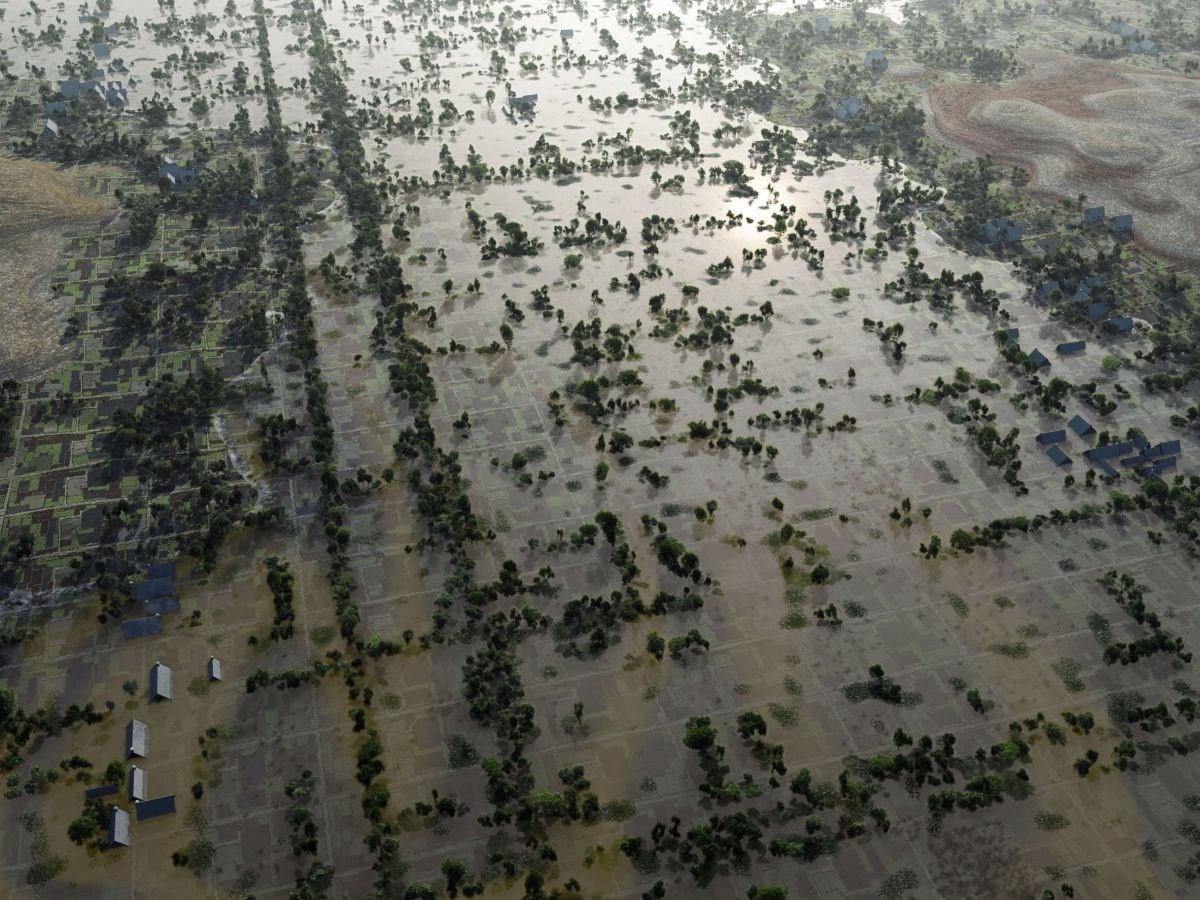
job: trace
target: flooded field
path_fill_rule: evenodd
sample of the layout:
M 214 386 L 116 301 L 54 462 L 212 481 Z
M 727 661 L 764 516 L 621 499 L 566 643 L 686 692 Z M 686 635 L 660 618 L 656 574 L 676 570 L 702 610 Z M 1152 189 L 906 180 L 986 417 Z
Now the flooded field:
M 1006 174 L 933 142 L 890 84 L 839 61 L 877 44 L 897 55 L 945 4 L 855 4 L 381 2 L 116 0 L 98 8 L 5 11 L 3 139 L 23 165 L 52 166 L 109 215 L 73 218 L 36 240 L 64 361 L 7 391 L 3 437 L 2 600 L 0 895 L 18 897 L 854 897 L 1185 897 L 1200 877 L 1200 787 L 1192 646 L 1199 637 L 1194 317 L 1190 273 L 1105 229 L 1080 227 L 1081 204 L 1041 205 Z M 1027 223 L 1024 241 L 982 242 L 975 227 L 1005 202 Z M 57 100 L 99 65 L 106 101 Z M 780 32 L 812 57 L 757 53 Z M 153 700 L 152 666 L 171 667 L 173 696 Z M 862 120 L 844 101 L 873 77 Z M 128 753 L 132 719 L 146 725 L 149 745 Z M 148 802 L 170 795 L 174 812 L 142 820 Z

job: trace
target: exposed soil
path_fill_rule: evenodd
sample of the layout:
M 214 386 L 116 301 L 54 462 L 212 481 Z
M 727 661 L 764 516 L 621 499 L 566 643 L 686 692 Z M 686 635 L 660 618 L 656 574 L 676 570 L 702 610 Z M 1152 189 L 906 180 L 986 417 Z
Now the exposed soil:
M 61 341 L 64 320 L 69 311 L 64 303 L 53 299 L 46 282 L 67 230 L 102 221 L 113 209 L 102 199 L 82 194 L 77 174 L 40 161 L 0 157 L 0 290 L 4 302 L 0 304 L 0 377 L 27 377 L 44 370 L 58 360 L 64 351 Z
M 927 98 L 934 126 L 946 139 L 1031 172 L 1035 188 L 1069 200 L 1085 194 L 1091 204 L 1105 204 L 1109 214 L 1133 212 L 1137 239 L 1153 249 L 1178 258 L 1200 260 L 1200 218 L 1195 214 L 1200 202 L 1200 85 L 1193 80 L 1048 52 L 1028 53 L 1020 58 L 1027 71 L 1020 79 L 1001 87 L 943 83 L 931 85 Z

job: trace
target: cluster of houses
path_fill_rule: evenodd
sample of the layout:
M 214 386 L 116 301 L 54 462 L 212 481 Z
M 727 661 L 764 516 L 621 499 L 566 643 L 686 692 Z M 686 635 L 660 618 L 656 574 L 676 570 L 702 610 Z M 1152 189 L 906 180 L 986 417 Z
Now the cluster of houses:
M 1133 225 L 1133 213 L 1124 213 L 1115 215 L 1107 218 L 1105 207 L 1098 206 L 1085 209 L 1082 219 L 1082 225 L 1086 227 L 1106 225 L 1115 237 L 1123 237 L 1132 233 Z
M 147 770 L 134 763 L 130 767 L 127 779 L 127 800 L 134 804 L 134 814 L 139 822 L 174 813 L 176 809 L 175 794 L 168 794 L 151 798 L 149 794 Z M 146 722 L 133 717 L 127 725 L 125 736 L 125 759 L 146 760 L 149 756 L 149 728 Z M 109 807 L 108 826 L 108 847 L 129 847 L 132 841 L 131 828 L 132 818 L 129 812 L 113 804 Z M 173 697 L 173 674 L 171 669 L 160 661 L 156 661 L 150 670 L 148 692 L 151 703 L 170 701 Z M 118 784 L 106 784 L 85 790 L 85 798 L 91 799 L 118 794 Z M 209 681 L 220 681 L 222 677 L 221 661 L 211 656 L 206 666 Z
M 52 116 L 65 114 L 71 102 L 94 102 L 100 105 L 120 110 L 128 105 L 128 90 L 122 80 L 110 80 L 109 74 L 128 74 L 128 68 L 118 60 L 109 63 L 107 73 L 104 67 L 98 66 L 90 73 L 89 79 L 67 79 L 58 81 L 58 91 L 64 99 L 47 102 L 45 110 L 46 118 L 41 134 L 43 140 L 56 140 L 61 134 L 61 127 Z M 99 42 L 92 45 L 93 55 L 98 62 L 111 60 L 111 49 L 107 43 Z M 80 22 L 86 23 L 96 19 L 107 19 L 108 13 L 104 11 L 96 11 L 80 16 Z M 119 25 L 105 26 L 104 32 L 107 38 L 116 37 L 120 31 Z M 134 78 L 129 78 L 130 87 L 135 85 Z
M 1128 52 L 1132 54 L 1156 54 L 1160 51 L 1157 43 L 1149 38 L 1136 27 L 1126 20 L 1116 17 L 1112 17 L 1106 27 L 1106 31 L 1123 39 Z
M 980 224 L 978 232 L 979 239 L 985 244 L 1016 243 L 1023 239 L 1023 226 L 1007 217 L 999 217 Z M 1106 225 L 1115 238 L 1123 238 L 1132 235 L 1133 227 L 1133 213 L 1122 213 L 1107 218 L 1105 207 L 1099 206 L 1086 209 L 1080 222 L 1084 227 Z
M 1090 467 L 1109 477 L 1117 478 L 1122 473 L 1114 465 L 1115 461 L 1122 469 L 1136 471 L 1147 477 L 1160 477 L 1176 468 L 1182 445 L 1179 440 L 1170 440 L 1153 445 L 1139 432 L 1126 441 L 1101 445 L 1084 450 L 1083 455 Z M 1046 455 L 1056 467 L 1072 464 L 1072 458 L 1060 446 L 1068 440 L 1068 431 L 1081 440 L 1087 440 L 1096 433 L 1094 427 L 1077 413 L 1067 424 L 1068 428 L 1039 434 L 1036 439 L 1039 446 L 1046 448 Z
M 985 222 L 980 226 L 979 233 L 980 238 L 985 244 L 1008 243 L 1021 241 L 1023 236 L 1023 226 L 1007 217 L 1000 217 Z

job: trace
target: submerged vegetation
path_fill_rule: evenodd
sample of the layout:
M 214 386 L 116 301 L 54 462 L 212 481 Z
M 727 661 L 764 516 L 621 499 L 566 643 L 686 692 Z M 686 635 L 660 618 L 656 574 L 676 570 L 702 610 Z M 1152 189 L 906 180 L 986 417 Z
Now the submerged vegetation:
M 1140 4 L 1134 33 L 1103 4 L 833 3 L 818 10 L 740 0 L 507 3 L 162 3 L 142 17 L 104 0 L 74 16 L 14 8 L 0 46 L 0 140 L 23 162 L 74 168 L 92 197 L 113 199 L 112 217 L 48 235 L 42 273 L 64 357 L 46 372 L 0 383 L 0 771 L 6 779 L 4 821 L 26 833 L 20 881 L 88 893 L 103 851 L 105 879 L 180 893 L 422 899 L 520 892 L 526 900 L 606 895 L 806 896 L 818 870 L 828 891 L 1056 897 L 1096 892 L 1095 871 L 1168 895 L 1195 881 L 1195 717 L 1195 555 L 1200 546 L 1200 476 L 1195 474 L 1196 288 L 1181 264 L 1153 257 L 1097 200 L 1032 193 L 1029 173 L 951 144 L 955 91 L 1019 91 L 1051 46 L 1172 73 L 1185 96 L 1200 20 L 1179 0 Z M 1137 815 L 1144 851 L 1116 867 L 1084 816 L 1054 810 L 1064 777 L 1102 799 L 1123 839 L 1146 773 L 1162 772 L 1157 811 L 1179 802 L 1178 822 Z M 244 821 L 274 829 L 280 840 L 248 854 L 227 853 Z M 865 855 L 905 866 L 863 875 L 844 864 Z M 959 832 L 1005 826 L 1005 850 Z M 1115 92 L 1125 76 L 1088 69 Z M 1080 99 L 1051 79 L 1044 95 Z

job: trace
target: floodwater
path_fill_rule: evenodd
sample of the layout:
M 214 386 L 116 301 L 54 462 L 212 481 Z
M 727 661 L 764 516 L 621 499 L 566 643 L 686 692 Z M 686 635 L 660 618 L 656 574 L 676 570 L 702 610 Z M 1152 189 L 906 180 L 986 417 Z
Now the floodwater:
M 357 106 L 402 115 L 426 95 L 472 113 L 415 138 L 364 126 L 362 144 L 393 180 L 434 174 L 444 147 L 462 165 L 473 148 L 494 169 L 526 162 L 539 139 L 558 146 L 566 160 L 603 159 L 617 136 L 647 147 L 667 146 L 680 113 L 696 124 L 704 159 L 683 164 L 642 165 L 556 178 L 535 177 L 397 192 L 396 209 L 412 204 L 409 241 L 394 242 L 416 302 L 437 311 L 432 329 L 409 317 L 413 335 L 433 348 L 461 344 L 467 351 L 429 357 L 439 396 L 430 413 L 440 447 L 459 452 L 472 505 L 497 534 L 472 550 L 483 582 L 511 557 L 526 577 L 552 566 L 558 594 L 529 600 L 557 619 L 568 600 L 620 589 L 607 547 L 545 550 L 603 508 L 617 513 L 638 556 L 642 597 L 690 586 L 658 565 L 640 517 L 659 517 L 712 575 L 701 610 L 623 625 L 601 655 L 566 657 L 549 634 L 528 638 L 517 651 L 539 734 L 528 749 L 538 788 L 556 789 L 562 767 L 582 764 L 602 804 L 623 800 L 601 824 L 550 827 L 558 858 L 547 881 L 580 880 L 586 897 L 637 897 L 655 881 L 706 897 L 744 896 L 751 884 L 786 884 L 795 896 L 875 896 L 886 879 L 915 872 L 912 896 L 1024 896 L 1071 880 L 1082 896 L 1183 895 L 1172 869 L 1188 852 L 1173 831 L 1197 785 L 1194 768 L 1171 756 L 1145 773 L 1076 775 L 1070 764 L 1091 745 L 1111 759 L 1105 696 L 1136 689 L 1154 704 L 1191 669 L 1158 657 L 1127 667 L 1105 667 L 1086 617 L 1102 613 L 1125 640 L 1136 632 L 1094 579 L 1114 564 L 1135 573 L 1189 644 L 1198 636 L 1194 561 L 1175 544 L 1146 538 L 1162 524 L 1145 516 L 1015 538 L 1007 548 L 929 561 L 917 545 L 988 520 L 1104 501 L 1103 490 L 1066 486 L 1032 439 L 1062 421 L 1006 399 L 1023 386 L 994 351 L 993 331 L 1019 326 L 1023 348 L 1049 350 L 1077 334 L 1032 305 L 1007 263 L 958 253 L 917 218 L 914 238 L 873 263 L 825 225 L 825 192 L 856 196 L 873 235 L 879 189 L 900 182 L 876 161 L 845 161 L 809 176 L 756 170 L 750 148 L 770 120 L 679 95 L 697 76 L 672 58 L 676 44 L 721 57 L 723 77 L 757 80 L 754 64 L 707 33 L 698 4 L 526 4 L 332 4 L 323 9 Z M 29 708 L 57 692 L 63 703 L 116 700 L 115 717 L 26 754 L 44 768 L 78 751 L 99 762 L 117 756 L 126 715 L 147 708 L 120 690 L 160 658 L 177 667 L 177 700 L 153 708 L 154 780 L 179 794 L 179 816 L 134 828 L 135 848 L 97 856 L 67 843 L 64 830 L 82 805 L 75 785 L 5 803 L 0 832 L 17 836 L 19 814 L 37 807 L 67 867 L 45 896 L 166 896 L 214 896 L 250 882 L 257 897 L 286 897 L 300 868 L 289 851 L 284 784 L 304 767 L 313 770 L 321 858 L 337 868 L 331 897 L 364 897 L 372 881 L 345 689 L 340 681 L 247 695 L 242 685 L 255 668 L 283 671 L 337 646 L 312 476 L 265 475 L 251 424 L 258 413 L 297 413 L 304 401 L 299 374 L 279 349 L 264 357 L 276 395 L 225 420 L 233 449 L 289 511 L 282 531 L 231 539 L 213 576 L 185 580 L 179 626 L 140 645 L 96 629 L 89 605 L 66 611 L 0 670 Z M 759 853 L 751 872 L 723 872 L 704 889 L 663 857 L 656 873 L 634 870 L 615 845 L 677 815 L 685 823 L 786 800 L 735 734 L 738 713 L 761 712 L 791 771 L 834 780 L 848 757 L 886 752 L 896 727 L 915 735 L 954 732 L 964 753 L 1004 740 L 1010 720 L 1093 710 L 1104 738 L 1072 735 L 1064 748 L 1035 742 L 1030 798 L 951 818 L 940 836 L 925 833 L 925 801 L 888 782 L 877 796 L 895 827 L 843 842 L 840 856 L 811 866 Z M 517 833 L 476 824 L 489 810 L 481 768 L 452 769 L 445 742 L 458 735 L 487 757 L 505 750 L 467 715 L 459 670 L 474 644 L 452 643 L 367 662 L 393 815 L 438 789 L 470 805 L 466 816 L 433 824 L 406 815 L 400 838 L 411 881 L 434 882 L 447 855 L 484 874 L 490 852 L 519 849 Z M 233 93 L 238 63 L 257 73 L 251 24 L 207 2 L 174 4 L 176 41 L 154 38 L 170 8 L 119 0 L 112 18 L 134 15 L 140 26 L 112 42 L 135 76 L 129 103 L 169 91 L 176 134 L 226 126 L 241 105 L 261 124 L 260 99 Z M 392 445 L 412 416 L 389 390 L 387 358 L 371 352 L 378 298 L 326 291 L 313 279 L 312 297 L 342 476 L 397 466 Z M 429 631 L 448 567 L 442 553 L 408 551 L 425 533 L 403 478 L 351 506 L 352 556 L 365 637 Z M 961 366 L 1002 386 L 985 397 L 1000 433 L 1019 427 L 1024 495 L 1017 495 L 942 409 L 901 399 Z M 1138 372 L 1101 363 L 1150 348 L 1139 336 L 1090 338 L 1086 354 L 1054 359 L 1054 374 L 1130 392 L 1102 427 L 1166 440 L 1175 398 L 1144 392 Z M 909 245 L 930 273 L 980 271 L 1011 317 L 898 303 L 882 287 L 901 275 Z M 759 797 L 721 806 L 701 796 L 699 759 L 680 742 L 689 717 L 712 717 L 736 781 L 748 772 Z M 270 29 L 286 121 L 301 132 L 320 112 L 307 88 L 306 27 L 290 20 Z M 770 393 L 732 400 L 731 432 L 779 449 L 774 460 L 688 438 L 688 423 L 715 419 L 712 392 L 756 377 Z M 687 348 L 650 332 L 665 319 L 650 309 L 657 294 L 689 316 L 677 336 L 695 333 L 701 308 L 769 318 L 733 326 L 730 346 Z M 502 213 L 545 244 L 537 255 L 485 261 L 467 220 L 467 204 L 487 220 Z M 263 645 L 273 612 L 262 560 L 274 553 L 296 572 L 297 637 Z M 627 334 L 632 356 L 586 368 L 573 361 L 572 327 L 597 318 Z M 565 395 L 581 379 L 633 369 L 640 383 L 609 391 L 629 404 L 593 424 Z M 305 237 L 306 261 L 350 264 L 351 227 L 338 201 Z M 201 876 L 171 865 L 171 853 L 195 838 L 184 815 L 197 779 L 216 860 Z M 906 708 L 848 701 L 841 690 L 877 663 L 923 702 Z M 627 229 L 624 242 L 562 249 L 553 230 L 595 213 Z M 760 228 L 786 205 L 785 219 L 806 223 L 825 261 L 819 271 Z M 767 541 L 788 520 L 834 576 L 815 586 L 783 565 L 804 552 Z M 655 663 L 643 649 L 650 630 L 672 638 L 696 627 L 711 644 L 708 652 Z M 834 432 L 754 423 L 754 416 L 822 403 L 827 427 L 849 415 L 856 427 Z M 590 107 L 589 100 L 646 93 L 633 62 L 643 51 L 665 99 L 622 110 Z M 0 879 L 15 892 L 31 862 L 25 835 L 3 844 Z M 597 437 L 618 429 L 659 446 L 630 448 L 631 465 L 596 450 Z M 182 691 L 212 652 L 224 658 L 227 680 L 203 693 Z M 752 198 L 699 173 L 729 160 L 745 163 Z M 13 58 L 55 71 L 62 49 L 19 47 L 10 33 L 0 44 Z M 504 86 L 539 97 L 532 119 L 512 121 L 502 113 Z M 905 353 L 896 361 L 862 320 L 904 325 Z M 184 46 L 224 54 L 187 73 L 165 71 Z M 649 255 L 639 233 L 646 215 L 676 220 Z M 217 762 L 199 757 L 197 738 L 209 725 L 226 730 Z M 489 72 L 499 18 L 519 36 L 499 50 L 508 72 Z M 509 463 L 518 450 L 549 478 L 525 486 Z M 523 879 L 495 879 L 487 894 L 520 897 Z M 38 30 L 55 15 L 20 12 L 5 21 Z M 1034 825 L 1038 812 L 1058 813 L 1070 824 L 1050 833 Z M 969 708 L 961 683 L 995 703 L 983 716 Z M 1082 690 L 1065 688 L 1061 660 L 1077 661 Z M 501 335 L 502 322 L 514 330 L 510 350 L 479 354 Z M 544 286 L 563 324 L 530 305 Z M 817 624 L 817 607 L 843 609 L 840 628 Z M 908 498 L 916 521 L 906 528 L 888 514 Z M 564 395 L 566 424 L 555 426 L 549 399 Z M 644 465 L 670 479 L 658 488 L 638 476 Z M 1197 443 L 1186 437 L 1182 469 L 1191 472 Z M 733 270 L 713 277 L 705 269 L 729 256 Z M 702 522 L 692 512 L 712 499 L 717 512 Z M 198 95 L 211 99 L 205 116 L 188 111 Z M 604 485 L 593 474 L 600 458 L 612 464 Z M 1020 659 L 995 650 L 1023 641 Z M 465 411 L 470 432 L 452 426 Z

